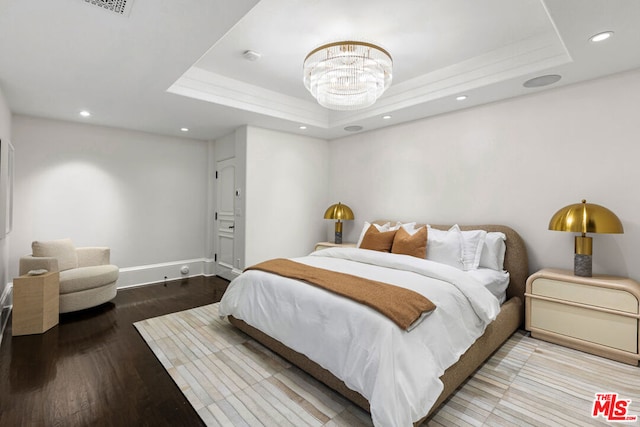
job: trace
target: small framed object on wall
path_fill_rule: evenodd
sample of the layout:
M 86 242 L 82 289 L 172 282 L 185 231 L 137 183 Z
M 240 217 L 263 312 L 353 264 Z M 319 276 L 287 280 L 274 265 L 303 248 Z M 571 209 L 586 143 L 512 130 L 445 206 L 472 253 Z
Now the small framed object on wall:
M 0 142 L 0 239 L 4 238 L 11 231 L 13 223 L 13 198 L 14 164 L 14 148 L 8 139 L 2 139 Z

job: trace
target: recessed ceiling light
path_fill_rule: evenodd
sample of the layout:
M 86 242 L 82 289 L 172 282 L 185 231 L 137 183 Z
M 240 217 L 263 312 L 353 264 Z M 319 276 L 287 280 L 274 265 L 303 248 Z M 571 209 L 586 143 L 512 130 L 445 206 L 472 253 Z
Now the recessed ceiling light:
M 461 96 L 458 96 L 457 95 L 456 100 L 461 101 L 466 100 L 467 98 L 467 96 L 465 95 L 459 95 Z
M 188 132 L 189 130 L 188 128 L 184 127 L 183 126 L 180 130 L 183 132 Z
M 362 126 L 358 125 L 352 125 L 344 127 L 344 130 L 350 132 L 357 132 L 362 130 L 363 128 Z
M 91 116 L 91 113 L 88 111 L 84 110 L 79 113 L 82 117 L 87 117 Z
M 523 86 L 527 88 L 533 88 L 546 86 L 555 83 L 561 79 L 561 75 L 550 74 L 552 75 L 545 75 L 533 78 L 524 82 Z
M 613 31 L 605 31 L 592 36 L 589 40 L 593 42 L 600 42 L 605 40 L 609 38 L 613 35 Z
M 392 116 L 390 115 L 386 115 L 381 118 L 385 120 L 391 119 Z
M 307 128 L 307 126 L 302 125 L 298 127 L 300 128 L 298 129 L 302 130 L 306 130 Z

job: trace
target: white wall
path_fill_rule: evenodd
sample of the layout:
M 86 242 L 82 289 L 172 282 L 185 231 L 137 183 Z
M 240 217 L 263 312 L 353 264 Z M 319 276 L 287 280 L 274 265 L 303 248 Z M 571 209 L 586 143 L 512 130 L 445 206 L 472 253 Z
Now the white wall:
M 312 251 L 315 243 L 326 239 L 323 215 L 329 201 L 327 190 L 328 186 L 328 142 L 324 140 L 251 127 L 248 126 L 246 140 L 246 204 L 245 267 L 270 258 L 303 256 Z
M 625 228 L 624 235 L 594 235 L 594 272 L 630 276 L 640 281 L 640 193 L 637 186 L 640 181 L 640 124 L 637 95 L 640 91 L 640 69 L 630 72 L 527 96 L 330 141 L 330 195 L 353 208 L 357 220 L 345 227 L 345 240 L 354 241 L 364 220 L 384 218 L 442 223 L 500 223 L 512 226 L 523 236 L 528 246 L 531 272 L 543 267 L 573 268 L 573 238 L 571 234 L 547 230 L 549 219 L 560 207 L 586 199 L 609 208 L 619 216 Z
M 9 245 L 10 235 L 0 239 L 0 314 L 0 342 L 6 321 L 7 311 L 2 309 L 11 304 L 8 285 L 9 280 L 8 266 L 9 254 Z M 0 141 L 7 141 L 11 139 L 11 113 L 1 88 L 0 89 Z M 5 204 L 0 202 L 0 209 L 5 209 Z M 0 197 L 4 197 L 4 191 L 0 189 Z M 4 234 L 1 230 L 0 233 Z
M 236 187 L 241 191 L 241 195 L 236 198 L 236 202 L 235 227 L 234 232 L 236 241 L 234 248 L 234 258 L 236 262 L 234 273 L 238 273 L 244 269 L 248 264 L 246 264 L 246 244 L 247 214 L 246 216 L 247 204 L 247 142 L 248 126 L 243 126 L 235 131 L 234 140 L 234 144 L 236 163 Z
M 19 256 L 30 252 L 31 241 L 70 237 L 77 246 L 104 245 L 111 247 L 111 261 L 122 269 L 119 286 L 150 281 L 160 281 L 167 275 L 171 278 L 180 277 L 179 270 L 184 260 L 202 260 L 205 253 L 207 198 L 207 142 L 84 124 L 43 119 L 17 115 L 13 121 L 13 141 L 15 148 L 15 186 L 14 223 L 9 261 L 11 276 L 17 275 Z

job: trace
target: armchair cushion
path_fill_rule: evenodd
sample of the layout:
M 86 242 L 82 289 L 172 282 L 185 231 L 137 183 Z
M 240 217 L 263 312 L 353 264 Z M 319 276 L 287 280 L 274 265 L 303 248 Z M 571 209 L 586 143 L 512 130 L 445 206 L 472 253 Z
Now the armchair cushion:
M 117 266 L 113 265 L 101 265 L 97 266 L 81 267 L 64 271 L 60 273 L 60 288 L 59 292 L 61 295 L 101 287 L 107 284 L 116 282 L 119 274 L 119 270 Z
M 76 268 L 78 267 L 78 258 L 76 250 L 71 240 L 67 238 L 68 239 L 63 239 L 47 241 L 36 241 L 32 242 L 32 255 L 35 257 L 52 257 L 57 258 L 59 271 L 63 271 Z
M 85 267 L 92 266 L 105 265 L 110 264 L 110 247 L 77 247 L 76 250 L 78 261 L 78 267 Z

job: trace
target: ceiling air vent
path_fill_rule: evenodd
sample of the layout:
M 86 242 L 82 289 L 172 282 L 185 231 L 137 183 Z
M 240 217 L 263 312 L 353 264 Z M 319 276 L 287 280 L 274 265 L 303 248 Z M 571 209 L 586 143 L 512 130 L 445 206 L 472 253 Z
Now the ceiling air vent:
M 113 12 L 119 15 L 128 16 L 133 0 L 85 0 L 86 3 L 100 7 L 105 10 Z

